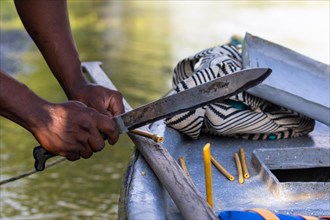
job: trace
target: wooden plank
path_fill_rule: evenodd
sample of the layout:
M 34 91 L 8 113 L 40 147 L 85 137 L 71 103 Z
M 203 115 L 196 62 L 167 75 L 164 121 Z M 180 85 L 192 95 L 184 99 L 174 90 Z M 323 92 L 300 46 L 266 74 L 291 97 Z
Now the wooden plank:
M 168 192 L 171 197 L 185 219 L 219 219 L 197 189 L 191 179 L 187 177 L 176 161 L 162 144 L 158 143 L 146 138 L 132 134 L 128 134 L 131 139 L 134 143 L 136 147 L 143 156 L 160 181 Z M 101 62 L 84 62 L 82 65 L 86 73 L 88 73 L 91 78 L 94 82 L 111 89 L 117 90 L 111 81 L 101 67 Z M 132 109 L 124 99 L 125 111 L 128 111 Z M 141 128 L 148 131 L 147 127 Z

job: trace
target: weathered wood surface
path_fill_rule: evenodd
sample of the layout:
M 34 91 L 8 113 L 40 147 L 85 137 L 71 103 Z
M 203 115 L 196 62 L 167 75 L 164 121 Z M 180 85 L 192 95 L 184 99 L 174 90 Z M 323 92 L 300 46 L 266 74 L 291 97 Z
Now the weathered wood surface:
M 201 195 L 190 178 L 186 176 L 184 172 L 179 165 L 166 149 L 162 145 L 151 140 L 134 134 L 128 134 L 131 139 L 134 143 L 139 151 L 147 162 L 167 191 L 185 219 L 219 219 L 206 201 Z M 94 82 L 111 89 L 116 89 L 116 88 L 104 72 L 100 66 L 101 62 L 84 62 L 82 65 L 85 71 Z M 128 103 L 124 100 L 125 107 L 125 111 L 132 110 Z M 145 126 L 143 129 L 147 129 Z

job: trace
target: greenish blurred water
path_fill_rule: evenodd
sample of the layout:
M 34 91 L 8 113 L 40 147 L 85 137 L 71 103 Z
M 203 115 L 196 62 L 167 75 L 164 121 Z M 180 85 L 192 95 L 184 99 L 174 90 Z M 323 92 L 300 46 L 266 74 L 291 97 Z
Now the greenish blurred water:
M 293 49 L 329 64 L 329 1 L 323 1 L 203 1 L 96 1 L 70 0 L 69 4 L 71 24 L 82 61 L 98 60 L 103 62 L 103 68 L 130 104 L 135 107 L 159 98 L 171 88 L 171 71 L 178 61 L 203 49 L 220 44 L 226 43 L 234 33 L 243 36 L 246 31 Z M 125 169 L 134 148 L 127 136 L 123 135 L 115 146 L 107 146 L 106 149 L 87 160 L 82 159 L 76 162 L 65 162 L 48 170 L 8 184 L 1 186 L 1 198 L 0 217 L 4 219 L 116 219 L 119 194 Z M 49 101 L 58 102 L 66 101 L 66 97 L 53 77 L 38 51 L 24 30 L 17 15 L 12 1 L 5 0 L 0 2 L 1 17 L 0 36 L 1 67 L 29 86 L 35 92 Z M 37 143 L 30 133 L 4 118 L 0 118 L 0 146 L 1 180 L 11 177 L 33 168 L 32 149 Z

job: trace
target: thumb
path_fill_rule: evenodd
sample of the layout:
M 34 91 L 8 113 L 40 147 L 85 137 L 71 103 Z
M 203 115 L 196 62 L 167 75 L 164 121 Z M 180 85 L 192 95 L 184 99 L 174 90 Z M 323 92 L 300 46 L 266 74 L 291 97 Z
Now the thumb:
M 113 116 L 118 115 L 124 113 L 125 110 L 123 102 L 123 98 L 120 92 L 114 92 L 111 97 L 109 101 L 108 110 Z
M 103 138 L 108 139 L 108 142 L 112 145 L 113 145 L 118 141 L 119 137 L 119 131 L 116 123 L 112 118 L 108 117 L 105 115 L 100 115 L 97 119 L 97 127 L 98 129 L 101 133 L 103 137 Z

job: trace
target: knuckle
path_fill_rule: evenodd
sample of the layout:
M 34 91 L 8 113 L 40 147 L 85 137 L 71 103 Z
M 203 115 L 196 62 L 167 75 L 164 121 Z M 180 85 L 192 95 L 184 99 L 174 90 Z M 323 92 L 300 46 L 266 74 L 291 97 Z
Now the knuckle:
M 68 103 L 75 107 L 80 108 L 85 107 L 87 106 L 83 103 L 79 101 L 74 100 L 70 100 Z
M 113 145 L 118 141 L 119 137 L 119 133 L 113 132 L 111 136 L 109 136 L 108 143 L 112 145 Z
M 86 120 L 82 121 L 84 122 L 81 122 L 80 127 L 81 125 L 81 129 L 82 128 L 85 130 L 89 130 L 91 127 L 91 122 Z
M 109 93 L 109 97 L 112 103 L 117 103 L 122 102 L 123 97 L 121 93 L 115 90 L 112 90 L 110 94 Z
M 120 99 L 120 101 L 123 97 L 123 95 L 118 91 L 114 91 L 114 95 L 115 99 Z
M 99 152 L 99 151 L 103 150 L 103 149 L 105 145 L 104 144 L 95 149 L 95 152 Z
M 88 151 L 88 152 L 81 153 L 81 157 L 85 159 L 87 159 L 91 157 L 93 153 L 92 151 Z
M 109 133 L 113 135 L 113 133 L 118 133 L 117 130 L 116 124 L 114 120 L 112 119 L 109 120 L 111 121 L 107 124 L 109 125 L 107 131 Z
M 92 146 L 92 150 L 95 152 L 96 152 L 100 151 L 104 148 L 105 144 L 103 140 L 95 140 L 95 141 Z
M 94 109 L 92 108 L 88 108 L 88 113 L 91 118 L 95 118 L 98 117 L 99 113 Z
M 80 158 L 79 154 L 75 153 L 76 154 L 71 153 L 67 155 L 66 158 L 70 161 L 75 161 L 80 159 Z

